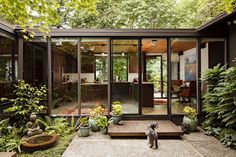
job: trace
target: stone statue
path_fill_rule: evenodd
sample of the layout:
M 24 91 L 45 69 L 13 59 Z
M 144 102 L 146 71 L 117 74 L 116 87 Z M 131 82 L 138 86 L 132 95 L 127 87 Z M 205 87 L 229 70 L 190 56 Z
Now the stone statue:
M 27 130 L 28 130 L 27 135 L 29 137 L 39 134 L 41 134 L 43 132 L 40 128 L 37 121 L 36 122 L 37 116 L 35 113 L 31 113 L 30 117 L 30 121 L 26 124 Z
M 147 131 L 145 133 L 147 136 L 150 149 L 151 148 L 153 148 L 153 146 L 155 146 L 154 148 L 156 148 L 157 150 L 158 146 L 158 135 L 156 131 L 154 130 L 158 127 L 158 123 L 156 122 L 153 123 L 149 125 L 151 126 L 148 126 Z

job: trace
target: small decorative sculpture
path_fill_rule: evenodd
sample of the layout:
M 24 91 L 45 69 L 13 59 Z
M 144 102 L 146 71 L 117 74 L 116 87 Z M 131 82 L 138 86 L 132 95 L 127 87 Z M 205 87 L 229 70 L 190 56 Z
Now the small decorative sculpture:
M 181 130 L 186 134 L 189 134 L 190 125 L 185 123 L 181 123 L 180 128 L 181 126 Z
M 153 146 L 155 146 L 154 148 L 156 148 L 157 150 L 158 146 L 158 135 L 156 131 L 154 130 L 158 127 L 158 123 L 156 122 L 155 122 L 151 124 L 150 125 L 147 129 L 146 133 L 145 133 L 147 136 L 150 149 L 151 148 L 153 148 Z
M 29 137 L 39 134 L 41 134 L 43 132 L 40 128 L 37 121 L 36 122 L 37 116 L 35 113 L 31 113 L 30 117 L 30 121 L 26 124 L 27 130 L 28 130 L 27 135 Z

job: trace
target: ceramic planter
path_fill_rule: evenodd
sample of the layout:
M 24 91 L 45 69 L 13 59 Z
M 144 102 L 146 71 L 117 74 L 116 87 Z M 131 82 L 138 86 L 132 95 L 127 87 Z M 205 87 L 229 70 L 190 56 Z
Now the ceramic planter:
M 91 127 L 91 125 L 90 125 L 86 127 L 81 126 L 79 127 L 80 135 L 81 137 L 85 137 L 89 136 Z
M 113 124 L 118 125 L 121 120 L 121 116 L 112 115 L 114 116 L 112 116 Z
M 101 132 L 103 135 L 107 134 L 107 129 L 109 128 L 101 128 Z
M 185 116 L 184 115 L 183 122 L 183 123 L 191 125 L 190 126 L 190 130 L 188 131 L 192 131 L 192 132 L 196 130 L 198 124 L 198 120 L 196 119 L 191 119 Z
M 91 126 L 91 130 L 94 132 L 100 131 L 100 126 L 99 128 L 97 120 L 91 119 L 89 119 L 89 122 Z

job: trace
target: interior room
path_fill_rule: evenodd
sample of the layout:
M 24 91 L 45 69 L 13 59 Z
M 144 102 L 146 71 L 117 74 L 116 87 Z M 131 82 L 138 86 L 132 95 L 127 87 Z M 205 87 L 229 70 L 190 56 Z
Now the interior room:
M 111 102 L 119 101 L 123 104 L 124 110 L 124 114 L 139 114 L 139 103 L 140 101 L 143 115 L 167 115 L 168 94 L 167 87 L 168 83 L 167 68 L 168 57 L 167 52 L 167 39 L 163 38 L 142 38 L 141 56 L 138 52 L 139 47 L 137 39 L 115 39 L 111 40 L 111 57 L 109 66 L 108 45 L 108 38 L 80 38 L 80 54 L 77 53 L 78 41 L 76 38 L 54 38 L 52 41 L 52 83 L 53 87 L 52 94 L 52 114 L 78 114 L 78 103 L 81 103 L 80 114 L 89 114 L 90 108 L 100 103 L 105 108 L 105 112 L 108 113 L 109 106 L 108 103 L 108 83 L 111 82 L 111 91 L 110 96 Z M 196 95 L 196 80 L 197 76 L 196 72 L 197 64 L 196 46 L 197 42 L 195 38 L 171 38 L 171 55 L 170 53 L 171 74 L 170 91 L 171 95 L 170 100 L 172 114 L 182 114 L 185 106 L 190 105 L 197 108 Z M 203 72 L 216 62 L 209 59 L 209 56 L 216 52 L 210 47 L 216 47 L 217 43 L 219 53 L 224 47 L 222 39 L 217 40 L 203 39 L 201 46 L 201 69 Z M 140 99 L 139 89 L 141 89 L 142 99 Z M 138 84 L 141 77 L 141 85 Z M 111 75 L 109 81 L 109 70 Z M 138 62 L 141 57 L 141 64 Z M 78 88 L 78 81 L 81 83 Z M 78 96 L 78 89 L 81 91 Z M 78 58 L 82 61 L 78 63 Z

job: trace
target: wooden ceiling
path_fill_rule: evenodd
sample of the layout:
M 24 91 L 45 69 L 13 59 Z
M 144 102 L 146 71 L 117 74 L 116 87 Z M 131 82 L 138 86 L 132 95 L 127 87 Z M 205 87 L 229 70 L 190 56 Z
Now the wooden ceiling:
M 167 51 L 167 40 L 165 39 L 143 39 L 142 42 L 142 52 L 145 53 L 166 53 Z M 114 40 L 112 43 L 112 52 L 115 53 L 137 53 L 138 51 L 138 44 L 137 40 Z M 82 52 L 86 52 L 88 51 L 96 53 L 107 53 L 108 49 L 108 43 L 103 41 L 99 42 L 100 41 L 90 42 L 81 42 L 81 48 Z M 171 52 L 177 53 L 185 51 L 193 48 L 196 47 L 196 41 L 192 40 L 178 39 L 178 38 L 171 41 Z

